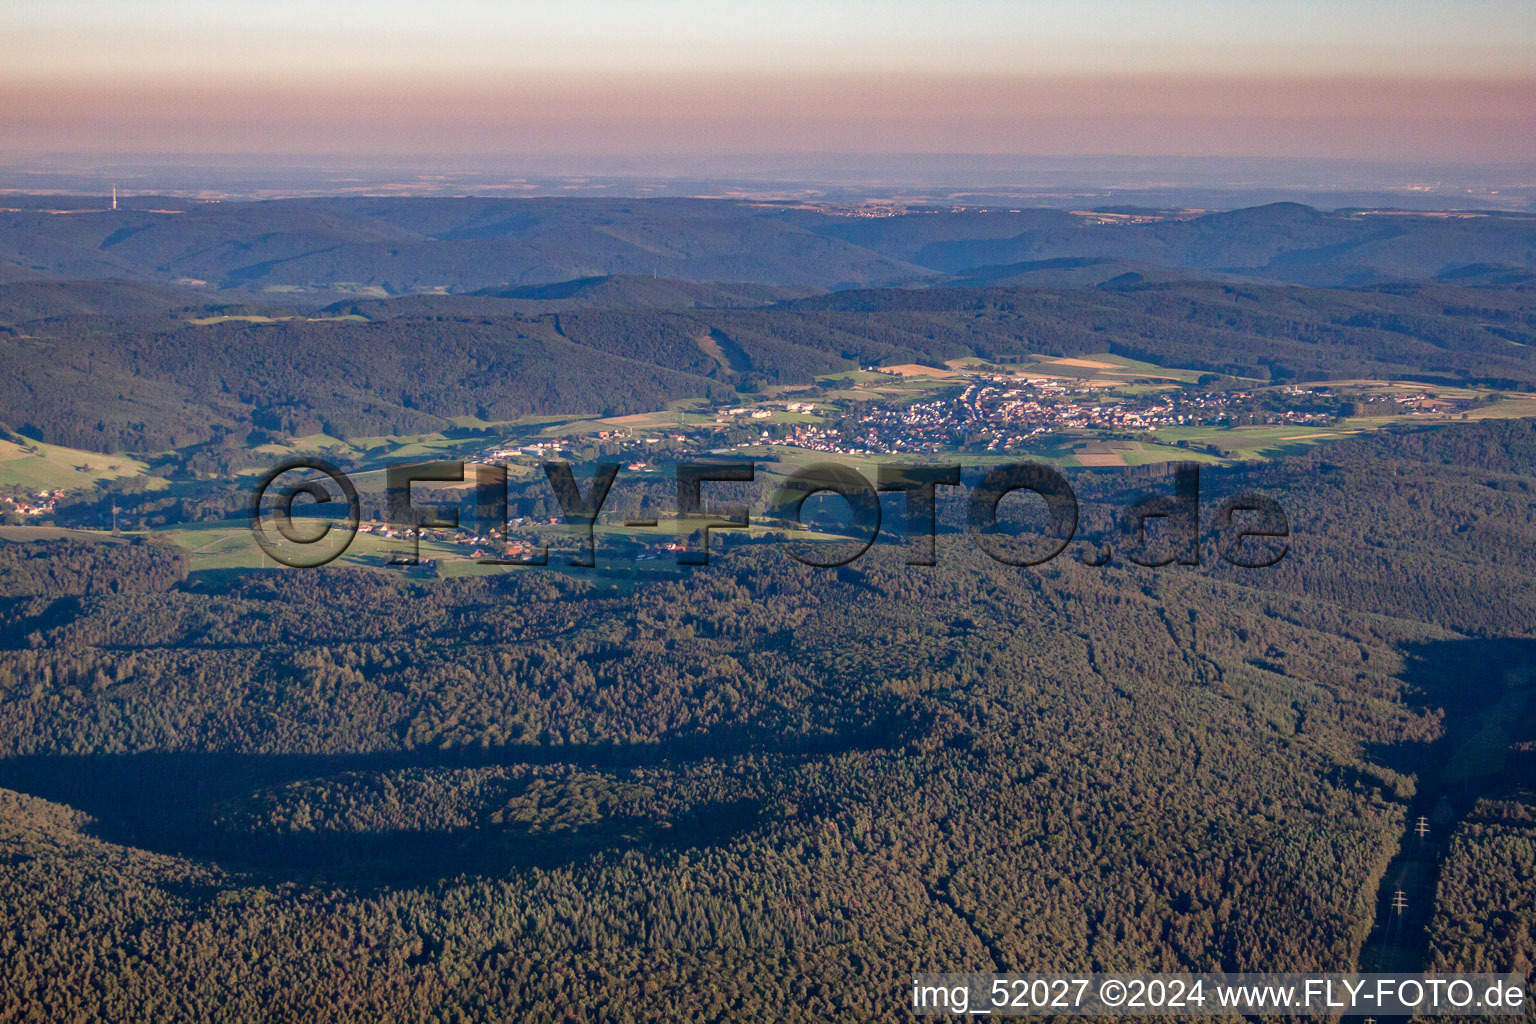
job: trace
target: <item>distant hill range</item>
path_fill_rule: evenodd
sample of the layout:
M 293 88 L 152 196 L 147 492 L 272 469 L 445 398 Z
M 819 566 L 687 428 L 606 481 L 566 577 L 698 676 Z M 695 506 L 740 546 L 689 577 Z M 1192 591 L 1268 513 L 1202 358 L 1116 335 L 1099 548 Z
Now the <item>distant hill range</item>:
M 41 203 L 0 214 L 0 423 L 35 439 L 95 451 L 152 452 L 263 435 L 365 437 L 446 429 L 462 416 L 500 422 L 531 414 L 644 412 L 700 395 L 728 401 L 773 385 L 811 385 L 817 375 L 872 364 L 1104 353 L 1257 381 L 1398 377 L 1536 390 L 1536 217 L 1323 212 L 1291 203 L 1207 215 L 1139 210 L 932 211 L 860 217 L 803 207 L 718 200 L 486 199 L 337 199 L 175 205 L 67 213 Z
M 996 280 L 1079 272 L 1091 287 L 882 287 L 794 295 L 796 289 L 623 278 L 480 295 L 412 295 L 374 300 L 348 299 L 323 309 L 279 305 L 284 296 L 243 297 L 123 281 L 31 282 L 0 285 L 0 422 L 34 439 L 96 451 L 149 453 L 212 442 L 237 444 L 256 431 L 291 436 L 367 437 L 447 429 L 460 416 L 500 422 L 531 414 L 642 413 L 691 396 L 728 401 L 772 385 L 812 385 L 817 375 L 873 364 L 942 363 L 965 356 L 1003 361 L 1031 351 L 1073 357 L 1105 352 L 1164 365 L 1270 382 L 1391 377 L 1536 390 L 1536 288 L 1427 282 L 1344 290 L 1214 281 L 1127 282 L 1147 272 L 1114 262 L 996 272 Z
M 1536 217 L 1516 214 L 1432 214 L 1385 211 L 1322 211 L 1290 202 L 1197 216 L 1171 211 L 916 211 L 894 216 L 861 216 L 799 206 L 725 200 L 355 198 L 192 204 L 177 199 L 149 205 L 141 196 L 131 210 L 60 213 L 18 200 L 0 219 L 0 283 L 49 278 L 116 278 L 294 295 L 381 296 L 437 292 L 487 292 L 504 298 L 570 302 L 588 293 L 594 304 L 751 305 L 763 296 L 743 292 L 625 296 L 643 278 L 691 282 L 738 282 L 796 289 L 828 289 L 953 283 L 1070 286 L 1164 281 L 1186 272 L 1333 287 L 1440 278 L 1474 267 L 1495 268 L 1500 276 L 1536 271 Z

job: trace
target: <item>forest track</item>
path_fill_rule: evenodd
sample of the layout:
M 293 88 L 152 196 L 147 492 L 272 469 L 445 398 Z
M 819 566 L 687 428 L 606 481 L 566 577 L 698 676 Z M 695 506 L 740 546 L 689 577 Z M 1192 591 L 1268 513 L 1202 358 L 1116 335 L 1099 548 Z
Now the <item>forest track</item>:
M 1428 967 L 1429 932 L 1440 875 L 1456 829 L 1473 814 L 1480 798 L 1495 795 L 1507 782 L 1506 772 L 1511 742 L 1510 725 L 1521 720 L 1533 703 L 1532 684 L 1536 668 L 1525 660 L 1497 676 L 1494 686 L 1482 692 L 1469 692 L 1459 667 L 1454 699 L 1446 701 L 1446 730 L 1440 739 L 1429 745 L 1417 777 L 1417 791 L 1406 816 L 1404 835 L 1384 874 L 1377 893 L 1375 922 L 1359 956 L 1358 970 L 1377 972 L 1420 972 Z

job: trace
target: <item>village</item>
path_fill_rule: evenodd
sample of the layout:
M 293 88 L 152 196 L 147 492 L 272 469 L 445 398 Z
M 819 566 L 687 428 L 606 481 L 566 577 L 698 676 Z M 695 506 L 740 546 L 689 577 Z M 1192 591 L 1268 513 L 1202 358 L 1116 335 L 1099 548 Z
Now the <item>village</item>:
M 763 424 L 755 438 L 738 441 L 734 447 L 743 448 L 763 443 L 844 455 L 911 454 L 963 451 L 1004 454 L 1038 439 L 1059 434 L 1094 434 L 1105 437 L 1131 438 L 1154 435 L 1158 430 L 1177 427 L 1270 425 L 1323 426 L 1337 420 L 1341 400 L 1327 387 L 1250 390 L 1209 390 L 1191 387 L 1169 387 L 1152 390 L 1118 389 L 1054 378 L 975 374 L 934 396 L 914 401 L 871 401 L 843 409 L 806 402 L 785 402 L 786 412 L 819 412 L 814 421 Z M 1429 399 L 1426 394 L 1393 399 L 1401 405 Z M 747 414 L 766 421 L 772 413 L 757 408 Z
M 1327 428 L 1353 416 L 1444 418 L 1464 411 L 1476 402 L 1427 389 L 1324 384 L 1234 386 L 1230 378 L 1212 387 L 1213 374 L 1197 380 L 1087 379 L 985 369 L 916 380 L 882 367 L 865 367 L 864 375 L 895 378 L 902 388 L 869 386 L 856 396 L 846 391 L 699 408 L 644 424 L 606 426 L 600 419 L 591 432 L 492 445 L 480 452 L 482 461 L 511 464 L 576 459 L 593 444 L 621 453 L 625 467 L 644 472 L 656 461 L 688 454 L 717 454 L 767 446 L 852 456 L 940 453 L 1009 454 L 1054 437 L 1157 441 L 1189 428 L 1246 429 L 1265 427 Z
M 985 377 L 970 381 L 959 394 L 902 407 L 879 407 L 865 411 L 852 434 L 840 440 L 809 430 L 797 432 L 784 442 L 812 448 L 831 443 L 829 450 L 911 453 L 961 450 L 1006 453 L 1031 440 L 1065 432 L 1097 432 L 1110 436 L 1133 437 L 1169 427 L 1228 425 L 1243 423 L 1322 425 L 1334 417 L 1309 402 L 1275 410 L 1257 409 L 1254 392 L 1177 389 L 1141 394 L 1107 394 L 1101 389 L 1044 378 L 1009 380 Z M 1314 400 L 1329 397 L 1325 391 L 1314 390 L 1303 393 Z

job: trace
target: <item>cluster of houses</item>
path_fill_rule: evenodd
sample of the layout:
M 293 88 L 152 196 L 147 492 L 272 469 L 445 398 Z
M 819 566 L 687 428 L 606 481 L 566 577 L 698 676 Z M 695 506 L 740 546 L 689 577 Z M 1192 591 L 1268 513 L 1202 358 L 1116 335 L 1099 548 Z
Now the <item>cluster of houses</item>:
M 0 497 L 0 514 L 13 513 L 25 516 L 50 516 L 54 513 L 57 502 L 66 492 L 61 489 L 45 489 L 29 494 L 18 494 Z
M 552 525 L 558 522 L 558 518 L 538 519 L 519 517 L 509 521 L 506 532 L 494 529 L 483 533 L 472 533 L 462 530 L 447 530 L 424 528 L 410 528 L 398 529 L 386 523 L 372 520 L 359 525 L 359 532 L 389 539 L 417 539 L 472 549 L 464 556 L 476 560 L 487 557 L 524 557 L 535 553 L 535 545 L 530 541 L 512 536 L 512 531 L 519 528 L 530 528 L 539 524 Z
M 756 438 L 735 441 L 734 449 L 770 443 L 833 454 L 857 455 L 938 452 L 959 449 L 1007 451 L 1042 435 L 1072 431 L 1098 431 L 1122 435 L 1149 434 L 1165 428 L 1259 424 L 1314 426 L 1331 424 L 1337 417 L 1336 395 L 1324 387 L 1292 386 L 1259 392 L 1168 386 L 1137 391 L 1114 387 L 1109 381 L 990 372 L 952 375 L 961 389 L 931 400 L 914 402 L 875 402 L 862 405 L 853 428 L 819 420 L 763 425 Z M 770 421 L 780 409 L 792 414 L 816 414 L 817 402 L 797 400 L 758 405 L 722 407 L 715 412 L 713 431 L 742 420 Z M 567 455 L 566 444 L 551 440 L 491 448 L 482 454 L 489 462 L 555 458 Z M 1410 411 L 1444 413 L 1453 405 L 1428 394 L 1404 394 L 1385 399 Z M 653 468 L 644 458 L 627 463 L 630 470 L 643 471 Z M 698 443 L 698 436 L 667 434 L 670 441 Z M 636 443 L 660 444 L 662 436 L 633 438 Z
M 1203 391 L 1175 389 L 1110 397 L 1102 386 L 1058 378 L 975 376 L 958 394 L 927 401 L 866 407 L 855 429 L 846 432 L 821 423 L 794 424 L 777 443 L 809 450 L 843 454 L 935 452 L 982 445 L 988 451 L 1007 450 L 1039 435 L 1065 431 L 1096 430 L 1122 434 L 1141 434 L 1172 427 L 1221 424 L 1244 420 L 1279 424 L 1314 425 L 1329 422 L 1329 414 L 1311 407 L 1255 411 L 1253 391 Z
M 560 521 L 557 517 L 543 518 L 519 517 L 509 520 L 506 532 L 494 529 L 481 533 L 471 533 L 466 530 L 448 530 L 425 528 L 398 529 L 373 519 L 359 525 L 359 532 L 384 538 L 428 541 L 443 545 L 451 545 L 465 549 L 460 558 L 475 561 L 490 560 L 494 561 L 532 559 L 543 554 L 545 539 L 534 537 L 531 531 L 533 527 L 557 525 Z M 641 560 L 652 560 L 686 550 L 686 545 L 675 540 L 649 546 L 634 556 Z M 416 565 L 425 568 L 436 567 L 436 560 L 422 553 Z M 529 533 L 520 537 L 513 534 L 518 529 L 528 529 Z

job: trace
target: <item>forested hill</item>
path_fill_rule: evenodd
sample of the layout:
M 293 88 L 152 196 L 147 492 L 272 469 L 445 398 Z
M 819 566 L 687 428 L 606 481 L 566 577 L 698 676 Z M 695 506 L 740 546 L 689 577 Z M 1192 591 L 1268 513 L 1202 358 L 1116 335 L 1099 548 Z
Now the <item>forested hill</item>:
M 1437 908 L 1410 970 L 1528 972 L 1536 938 L 1533 588 L 1535 440 L 1531 423 L 1488 423 L 1342 443 L 1326 453 L 1208 476 L 1211 495 L 1258 486 L 1288 509 L 1294 552 L 1272 570 L 1082 565 L 1072 556 L 1029 570 L 987 560 L 964 535 L 943 534 L 937 566 L 906 568 L 893 548 L 838 570 L 810 570 L 767 543 L 725 543 L 709 566 L 639 577 L 532 570 L 428 582 L 362 569 L 187 574 L 176 550 L 152 541 L 104 556 L 81 540 L 0 547 L 0 907 L 0 1018 L 202 1020 L 211 1004 L 229 1021 L 290 1019 L 701 1020 L 907 1020 L 911 965 L 933 962 L 984 971 L 1372 971 L 1381 965 L 1366 943 L 1391 863 L 1417 814 L 1431 814 L 1444 863 L 1409 885 L 1412 904 Z M 1442 772 L 1445 750 L 1472 755 Z
M 1536 386 L 1536 292 L 1519 288 L 1463 288 L 1433 284 L 1348 290 L 1208 283 L 1175 283 L 1124 288 L 913 288 L 845 291 L 730 309 L 774 293 L 745 287 L 709 289 L 646 279 L 649 294 L 732 299 L 722 308 L 582 308 L 551 298 L 441 295 L 339 304 L 326 312 L 302 314 L 264 300 L 210 304 L 196 292 L 119 282 L 31 283 L 0 286 L 0 409 L 5 423 L 30 437 L 97 451 L 155 451 L 256 429 L 347 437 L 432 431 L 463 415 L 499 422 L 532 413 L 637 413 L 689 396 L 722 399 L 775 384 L 811 384 L 816 375 L 873 363 L 932 362 L 973 355 L 991 359 L 1031 352 L 1068 356 L 1103 352 L 1262 382 L 1392 377 L 1520 389 Z M 641 294 L 636 281 L 571 289 L 572 294 Z
M 608 274 L 656 275 L 698 281 L 747 281 L 784 285 L 882 284 L 937 276 L 932 271 L 807 228 L 748 204 L 691 200 L 326 199 L 200 205 L 180 212 L 110 211 L 63 215 L 30 210 L 0 214 L 0 262 L 65 277 L 120 277 L 196 281 L 223 288 L 376 288 L 391 293 L 528 286 Z
M 1475 262 L 1530 267 L 1535 256 L 1536 217 L 1418 215 L 1389 211 L 1323 211 L 1295 203 L 1276 204 L 1191 217 L 1138 218 L 1129 223 L 1059 211 L 1032 210 L 1015 213 L 943 213 L 838 222 L 818 229 L 886 255 L 948 274 L 965 273 L 968 268 L 1069 257 L 1113 258 L 1161 266 L 1224 272 L 1311 285 L 1365 284 L 1395 279 L 1433 277 Z
M 121 277 L 227 288 L 401 293 L 516 288 L 615 274 L 830 288 L 942 282 L 949 275 L 974 280 L 978 268 L 1061 259 L 1102 259 L 1319 286 L 1355 285 L 1456 275 L 1473 266 L 1514 274 L 1536 268 L 1536 218 L 1514 214 L 1411 214 L 1394 211 L 1322 211 L 1290 203 L 1200 215 L 1150 210 L 1135 217 L 1055 210 L 979 211 L 916 209 L 897 216 L 849 216 L 847 210 L 725 200 L 351 198 L 201 204 L 171 203 L 113 211 L 94 198 L 69 201 L 86 212 L 56 213 L 29 205 L 0 214 L 0 279 Z

